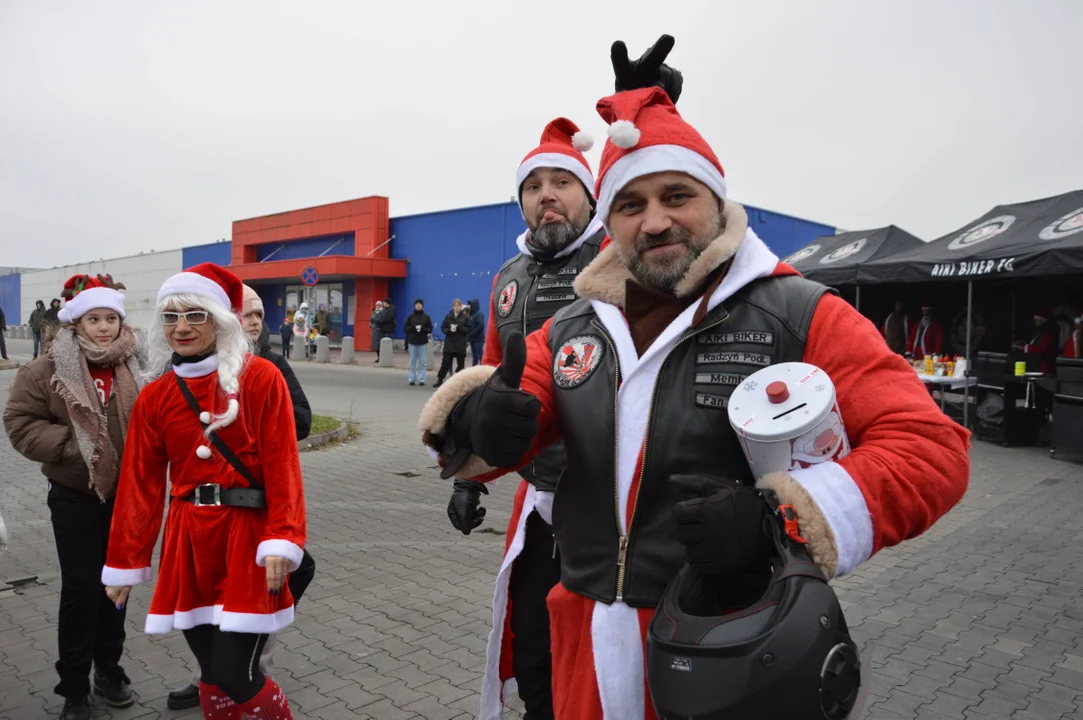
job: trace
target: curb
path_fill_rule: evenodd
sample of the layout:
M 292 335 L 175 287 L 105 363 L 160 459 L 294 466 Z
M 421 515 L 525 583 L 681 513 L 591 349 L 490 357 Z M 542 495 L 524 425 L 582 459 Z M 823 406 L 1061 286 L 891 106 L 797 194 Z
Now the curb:
M 20 368 L 22 364 L 21 362 L 9 360 L 4 360 L 0 359 L 0 371 Z
M 344 441 L 349 438 L 349 430 L 347 423 L 340 421 L 339 427 L 333 430 L 323 433 L 312 435 L 298 442 L 298 450 L 302 451 L 327 445 L 331 443 Z

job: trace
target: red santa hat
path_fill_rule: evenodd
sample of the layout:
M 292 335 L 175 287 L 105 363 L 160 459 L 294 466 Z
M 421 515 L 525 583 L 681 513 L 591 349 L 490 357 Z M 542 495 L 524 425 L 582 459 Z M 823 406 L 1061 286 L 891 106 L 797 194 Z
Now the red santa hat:
M 125 318 L 124 297 L 117 289 L 109 287 L 97 278 L 83 274 L 77 274 L 68 279 L 64 286 L 62 293 L 64 303 L 58 314 L 58 319 L 65 323 L 75 323 L 87 312 L 94 309 L 107 309 L 116 312 L 121 318 Z
M 1034 313 L 1034 318 L 1048 321 L 1053 318 L 1052 312 L 1046 309 L 1042 309 Z
M 580 130 L 576 124 L 569 119 L 560 117 L 547 124 L 542 133 L 539 145 L 524 157 L 516 173 L 517 196 L 521 207 L 521 187 L 530 173 L 539 168 L 556 168 L 566 170 L 574 174 L 583 184 L 589 196 L 593 194 L 594 178 L 583 152 L 588 151 L 593 147 L 593 138 L 588 134 Z
M 598 215 L 605 222 L 616 194 L 636 178 L 659 172 L 674 171 L 685 173 L 706 185 L 721 199 L 726 198 L 726 185 L 723 168 L 709 145 L 698 132 L 682 118 L 664 90 L 656 86 L 618 93 L 597 101 L 597 111 L 609 125 L 607 142 L 603 150 L 596 190 Z
M 929 300 L 927 299 L 922 302 L 921 307 L 922 310 L 931 309 L 933 308 L 933 303 Z
M 213 300 L 235 313 L 240 314 L 243 306 L 244 291 L 242 281 L 232 272 L 213 263 L 202 263 L 172 276 L 166 280 L 158 292 L 157 301 L 159 305 L 170 296 L 182 294 L 191 294 L 203 296 Z

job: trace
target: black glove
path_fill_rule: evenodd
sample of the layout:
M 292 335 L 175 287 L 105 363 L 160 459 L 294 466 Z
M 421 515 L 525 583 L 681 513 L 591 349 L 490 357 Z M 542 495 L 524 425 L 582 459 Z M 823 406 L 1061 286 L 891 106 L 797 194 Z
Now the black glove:
M 681 93 L 683 85 L 683 77 L 681 72 L 663 63 L 676 42 L 671 35 L 662 35 L 656 43 L 651 47 L 636 61 L 629 60 L 627 47 L 623 41 L 615 41 L 611 48 L 611 56 L 615 77 L 615 91 L 619 92 L 654 86 L 661 87 L 675 106 Z
M 765 523 L 776 521 L 767 503 L 758 491 L 728 479 L 697 475 L 672 475 L 670 480 L 677 496 L 682 499 L 675 504 L 673 511 L 679 541 L 684 545 L 688 562 L 705 575 L 730 575 L 742 572 L 769 556 L 774 548 Z
M 489 494 L 484 484 L 476 481 L 461 479 L 456 479 L 453 484 L 454 489 L 447 508 L 448 516 L 453 526 L 465 535 L 469 535 L 472 531 L 481 525 L 486 514 L 486 507 L 480 507 L 480 493 Z
M 503 362 L 484 385 L 459 402 L 450 415 L 448 433 L 453 451 L 451 460 L 440 475 L 444 480 L 455 475 L 472 452 L 493 467 L 515 468 L 528 450 L 538 430 L 537 418 L 542 406 L 537 397 L 519 388 L 526 361 L 526 344 L 522 333 L 512 332 L 503 347 Z

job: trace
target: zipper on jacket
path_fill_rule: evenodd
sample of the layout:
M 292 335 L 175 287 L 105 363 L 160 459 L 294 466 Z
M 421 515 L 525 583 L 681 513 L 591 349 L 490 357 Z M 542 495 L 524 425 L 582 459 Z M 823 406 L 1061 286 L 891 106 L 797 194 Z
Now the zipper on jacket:
M 591 325 L 600 331 L 608 346 L 613 356 L 615 369 L 614 378 L 613 406 L 614 414 L 613 447 L 613 489 L 616 526 L 619 535 L 617 565 L 618 570 L 616 592 L 616 601 L 623 601 L 623 588 L 626 570 L 625 564 L 628 541 L 620 514 L 618 464 L 618 404 L 620 375 L 619 358 L 613 344 L 604 328 L 595 319 L 591 319 Z
M 728 312 L 719 319 L 691 333 L 682 336 L 667 352 L 659 367 L 659 373 L 652 388 L 643 443 L 642 459 L 638 481 L 633 501 L 628 533 L 624 533 L 619 514 L 619 485 L 617 481 L 616 461 L 614 464 L 614 490 L 617 501 L 617 510 L 618 528 L 621 534 L 618 551 L 618 573 L 616 593 L 616 601 L 623 601 L 623 591 L 626 574 L 626 558 L 629 541 L 638 509 L 638 499 L 642 486 L 647 463 L 648 444 L 652 423 L 654 405 L 657 392 L 658 380 L 670 355 L 683 343 L 701 333 L 725 322 L 729 316 Z

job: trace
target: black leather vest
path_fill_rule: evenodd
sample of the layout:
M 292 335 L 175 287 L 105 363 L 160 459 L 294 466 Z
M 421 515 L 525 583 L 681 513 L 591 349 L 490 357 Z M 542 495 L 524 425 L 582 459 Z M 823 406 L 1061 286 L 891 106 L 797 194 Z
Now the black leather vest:
M 606 232 L 601 230 L 585 240 L 575 252 L 552 260 L 540 260 L 525 254 L 520 254 L 507 261 L 498 273 L 490 310 L 494 319 L 502 346 L 510 332 L 517 330 L 526 335 L 539 329 L 561 309 L 570 305 L 577 299 L 573 287 L 577 275 L 598 255 Z M 555 489 L 565 463 L 563 445 L 558 441 L 538 455 L 531 464 L 521 470 L 520 474 L 540 490 L 551 491 Z
M 680 499 L 672 491 L 667 477 L 678 472 L 721 475 L 751 483 L 753 478 L 727 414 L 727 402 L 735 387 L 754 371 L 773 363 L 802 361 L 808 328 L 816 305 L 826 288 L 796 276 L 756 280 L 710 312 L 697 328 L 687 330 L 663 360 L 652 395 L 646 435 L 646 449 L 628 535 L 618 514 L 615 422 L 620 369 L 613 341 L 587 300 L 580 300 L 559 313 L 550 325 L 549 346 L 553 356 L 553 388 L 556 413 L 568 463 L 554 500 L 553 527 L 561 561 L 561 580 L 569 590 L 608 604 L 620 599 L 634 607 L 655 607 L 686 559 L 672 520 L 672 505 Z

